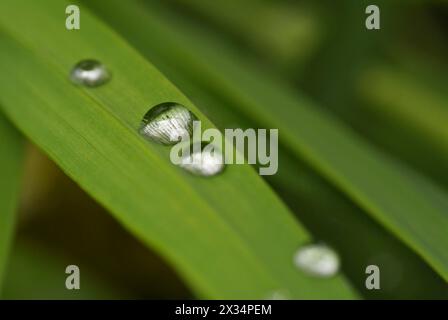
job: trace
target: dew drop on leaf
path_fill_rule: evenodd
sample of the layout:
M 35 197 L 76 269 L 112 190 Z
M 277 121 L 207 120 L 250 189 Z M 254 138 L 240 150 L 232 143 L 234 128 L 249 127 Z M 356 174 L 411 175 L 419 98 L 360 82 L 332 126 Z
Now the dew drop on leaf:
M 179 166 L 186 170 L 195 175 L 204 176 L 213 176 L 218 174 L 223 171 L 225 166 L 222 153 L 218 148 L 212 144 L 203 142 L 199 143 L 197 148 L 194 147 L 194 145 L 189 146 L 190 152 L 187 154 L 184 153 L 182 157 L 181 162 Z
M 159 104 L 152 108 L 145 114 L 140 127 L 140 133 L 151 140 L 166 145 L 172 145 L 177 143 L 184 137 L 189 136 L 191 137 L 193 129 L 193 121 L 197 120 L 196 116 L 186 108 L 178 103 L 167 102 Z
M 99 86 L 105 83 L 110 80 L 111 74 L 103 64 L 96 60 L 88 59 L 87 60 L 83 60 L 77 63 L 73 68 L 70 75 L 70 78 L 72 82 L 79 85 L 83 85 L 89 87 L 94 87 Z
M 331 248 L 323 244 L 309 244 L 311 245 L 306 245 L 298 249 L 294 256 L 294 265 L 300 270 L 310 275 L 317 277 L 322 277 L 322 278 L 334 276 L 339 270 L 340 266 L 340 260 L 338 254 Z

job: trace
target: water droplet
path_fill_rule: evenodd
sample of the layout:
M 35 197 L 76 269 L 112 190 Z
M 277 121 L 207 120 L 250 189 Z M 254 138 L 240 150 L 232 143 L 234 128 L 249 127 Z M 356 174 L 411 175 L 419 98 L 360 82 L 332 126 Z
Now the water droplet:
M 284 290 L 278 290 L 271 292 L 266 298 L 265 300 L 290 300 L 290 295 L 288 291 Z
M 313 276 L 320 277 L 330 277 L 335 275 L 339 270 L 340 264 L 340 260 L 338 254 L 334 250 L 327 246 L 322 244 L 311 244 L 302 247 L 295 253 L 294 258 L 294 263 L 296 267 L 305 272 Z
M 190 148 L 190 152 L 187 154 L 184 153 L 182 157 L 181 162 L 179 166 L 192 173 L 196 175 L 205 176 L 213 176 L 219 174 L 225 167 L 222 154 L 218 147 L 212 144 L 202 142 L 195 149 L 195 145 L 191 145 L 187 148 Z
M 191 137 L 193 129 L 193 121 L 197 120 L 196 116 L 193 113 L 183 106 L 177 103 L 168 102 L 166 103 L 162 103 L 154 107 L 147 112 L 144 117 L 140 129 L 140 133 L 154 141 L 167 145 L 177 144 L 183 137 L 189 136 Z
M 110 72 L 106 68 L 103 64 L 98 61 L 90 59 L 86 59 L 88 60 L 83 60 L 76 64 L 72 70 L 70 76 L 71 81 L 79 85 L 83 85 L 89 87 L 95 87 L 103 84 L 110 80 L 111 76 Z

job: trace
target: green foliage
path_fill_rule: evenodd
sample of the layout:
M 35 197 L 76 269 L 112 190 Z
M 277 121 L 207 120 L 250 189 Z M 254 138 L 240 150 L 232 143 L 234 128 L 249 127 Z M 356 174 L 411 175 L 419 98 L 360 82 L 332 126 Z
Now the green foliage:
M 282 141 L 297 157 L 301 158 L 359 205 L 424 258 L 446 279 L 448 279 L 448 256 L 445 247 L 448 243 L 448 218 L 445 213 L 448 204 L 445 192 L 393 160 L 375 150 L 337 120 L 302 97 L 296 94 L 280 81 L 250 67 L 250 62 L 243 59 L 192 25 L 173 22 L 180 20 L 159 12 L 156 6 L 151 6 L 151 10 L 144 10 L 136 6 L 127 5 L 113 10 L 109 4 L 109 10 L 100 10 L 104 16 L 109 13 L 112 20 L 114 13 L 119 12 L 121 17 L 128 10 L 128 16 L 139 16 L 132 25 L 115 17 L 111 24 L 117 24 L 127 38 L 133 40 L 134 44 L 149 55 L 156 51 L 161 62 L 170 60 L 171 65 L 182 56 L 182 63 L 175 68 L 188 75 L 191 81 L 196 81 L 204 89 L 232 106 L 237 106 L 240 112 L 268 127 L 278 128 L 282 135 Z M 155 42 L 146 42 L 142 40 L 149 34 L 152 38 L 161 37 L 165 41 Z M 424 237 L 431 232 L 431 238 Z M 182 34 L 175 30 L 183 30 Z
M 293 298 L 349 299 L 358 297 L 353 288 L 366 298 L 446 298 L 448 274 L 448 202 L 446 169 L 445 78 L 443 71 L 435 78 L 428 64 L 412 63 L 425 70 L 412 77 L 394 64 L 387 53 L 399 49 L 406 65 L 408 44 L 400 30 L 413 18 L 417 9 L 431 9 L 434 4 L 379 1 L 384 23 L 376 34 L 364 29 L 366 1 L 342 0 L 336 13 L 332 1 L 310 2 L 223 1 L 75 0 L 81 9 L 81 29 L 68 31 L 62 22 L 68 1 L 3 0 L 0 4 L 0 80 L 0 147 L 2 178 L 0 182 L 0 286 L 11 245 L 23 155 L 21 138 L 12 123 L 143 245 L 169 264 L 198 298 L 269 298 L 277 289 Z M 151 107 L 170 100 L 185 105 L 199 117 L 203 128 L 279 128 L 280 162 L 278 175 L 262 178 L 248 165 L 228 166 L 221 175 L 206 179 L 191 175 L 170 163 L 168 147 L 146 141 L 138 133 L 141 118 Z M 80 295 L 61 288 L 68 259 L 61 259 L 54 253 L 36 254 L 35 243 L 15 245 L 4 286 L 6 298 L 128 298 L 126 290 L 120 293 L 92 277 Z M 330 279 L 315 279 L 304 274 L 293 266 L 292 257 L 297 248 L 311 241 L 324 241 L 336 248 L 342 259 L 342 273 Z M 71 84 L 68 72 L 82 59 L 99 59 L 112 73 L 111 81 L 95 89 Z M 381 291 L 365 290 L 365 267 L 370 264 L 381 266 Z M 440 37 L 443 27 L 422 15 L 421 25 Z M 446 47 L 429 42 L 433 56 L 446 56 Z M 28 285 L 37 276 L 40 294 Z M 38 181 L 44 191 L 47 181 Z
M 47 1 L 45 5 L 37 4 L 29 11 L 27 0 L 1 4 L 1 24 L 5 25 L 1 43 L 1 65 L 7 72 L 0 76 L 0 82 L 5 91 L 1 98 L 5 111 L 17 126 L 60 165 L 65 172 L 108 209 L 132 232 L 144 242 L 154 247 L 174 265 L 199 296 L 215 298 L 264 298 L 276 289 L 287 290 L 295 298 L 336 298 L 353 297 L 348 287 L 339 276 L 324 282 L 307 277 L 296 270 L 291 261 L 295 250 L 309 239 L 307 234 L 292 217 L 286 208 L 249 166 L 231 166 L 219 178 L 207 180 L 192 176 L 170 164 L 166 148 L 145 142 L 136 132 L 142 116 L 148 108 L 164 101 L 176 101 L 188 106 L 207 126 L 211 125 L 186 98 L 147 62 L 140 57 L 124 42 L 84 10 L 83 16 L 84 32 L 69 33 L 57 27 L 57 13 L 66 4 L 59 1 Z M 67 79 L 67 72 L 74 63 L 87 56 L 97 58 L 113 71 L 113 80 L 108 85 L 92 90 L 73 86 Z M 43 21 L 38 28 L 31 28 L 36 15 Z M 18 20 L 25 10 L 31 17 Z M 18 65 L 7 63 L 13 58 Z M 51 39 L 46 36 L 52 30 Z

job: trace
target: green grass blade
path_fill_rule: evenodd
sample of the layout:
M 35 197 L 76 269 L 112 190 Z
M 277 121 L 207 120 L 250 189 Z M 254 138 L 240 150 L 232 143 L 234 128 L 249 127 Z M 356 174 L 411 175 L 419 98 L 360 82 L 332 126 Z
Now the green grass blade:
M 228 166 L 223 174 L 213 179 L 201 179 L 188 174 L 170 163 L 167 148 L 147 142 L 136 133 L 141 118 L 149 108 L 161 102 L 176 101 L 189 107 L 203 122 L 203 127 L 210 127 L 211 123 L 163 76 L 115 34 L 82 7 L 82 30 L 70 32 L 64 29 L 60 16 L 65 10 L 66 2 L 51 0 L 41 3 L 13 0 L 0 2 L 0 30 L 2 30 L 0 45 L 0 68 L 5 71 L 0 74 L 0 101 L 11 120 L 90 194 L 114 214 L 116 218 L 145 243 L 152 246 L 173 265 L 199 296 L 213 298 L 263 298 L 276 289 L 285 289 L 295 298 L 348 298 L 354 296 L 341 277 L 323 280 L 310 278 L 297 271 L 292 264 L 292 256 L 297 247 L 309 240 L 308 234 L 250 166 Z M 73 65 L 83 58 L 94 58 L 101 61 L 113 71 L 113 79 L 108 84 L 91 90 L 74 86 L 68 81 L 68 74 Z M 39 28 L 32 27 L 38 22 Z
M 1 139 L 0 148 L 0 202 L 0 294 L 3 282 L 4 272 L 8 258 L 15 222 L 14 216 L 16 210 L 19 192 L 19 183 L 20 181 L 23 157 L 23 145 L 21 137 L 18 133 L 5 118 L 0 112 L 0 135 Z
M 437 299 L 448 297 L 448 289 L 444 280 L 433 271 L 418 255 L 387 230 L 373 220 L 358 207 L 295 157 L 291 156 L 287 148 L 281 147 L 279 151 L 279 172 L 272 176 L 265 176 L 266 180 L 274 187 L 282 198 L 317 239 L 330 244 L 337 249 L 341 256 L 344 274 L 349 278 L 360 294 L 367 298 L 380 299 L 426 299 L 430 297 Z M 172 64 L 164 64 L 164 57 L 158 57 L 151 50 L 152 61 L 184 92 L 191 98 L 194 102 L 220 129 L 236 127 L 244 129 L 261 127 L 263 126 L 237 112 L 237 107 L 208 94 L 206 90 L 196 87 L 189 74 L 182 74 L 178 68 L 172 68 Z M 382 290 L 368 290 L 365 286 L 365 274 L 358 271 L 375 262 L 381 268 Z M 351 245 L 362 241 L 362 245 Z
M 213 94 L 232 105 L 237 105 L 245 115 L 267 126 L 279 129 L 283 144 L 288 146 L 294 154 L 302 158 L 334 185 L 341 190 L 375 219 L 386 227 L 422 257 L 444 278 L 448 280 L 448 252 L 445 248 L 448 244 L 448 218 L 447 214 L 448 204 L 446 193 L 392 159 L 380 153 L 341 123 L 302 97 L 298 95 L 280 80 L 271 77 L 251 67 L 252 63 L 235 54 L 228 48 L 194 26 L 181 22 L 179 18 L 162 12 L 157 6 L 151 5 L 150 10 L 144 10 L 144 6 L 132 6 L 128 3 L 117 11 L 112 10 L 112 6 L 118 6 L 118 2 L 108 1 L 108 5 L 103 7 L 97 2 L 90 4 L 94 6 L 99 5 L 98 13 L 106 18 L 138 48 L 149 56 L 151 50 L 157 50 L 159 55 L 171 63 L 183 61 L 175 66 L 191 76 L 192 81 L 196 81 Z M 125 18 L 128 14 L 134 18 L 131 22 Z
M 425 299 L 429 297 L 439 299 L 448 297 L 448 289 L 444 280 L 439 276 L 414 252 L 387 230 L 374 221 L 352 202 L 333 188 L 313 171 L 296 158 L 291 156 L 287 148 L 282 147 L 279 151 L 279 172 L 275 175 L 265 177 L 294 212 L 298 218 L 316 238 L 333 246 L 341 255 L 343 271 L 361 295 L 367 298 L 378 299 Z M 195 87 L 188 75 L 180 74 L 178 68 L 170 68 L 170 64 L 164 65 L 161 59 L 152 59 L 162 71 L 184 92 L 191 98 L 194 102 L 220 129 L 238 127 L 244 129 L 262 127 L 261 125 L 238 113 L 226 103 L 207 94 L 207 91 Z M 382 290 L 368 290 L 365 286 L 365 274 L 359 271 L 374 262 L 381 268 Z M 354 242 L 362 245 L 352 246 Z
M 444 95 L 421 84 L 410 75 L 405 72 L 384 66 L 379 66 L 371 69 L 363 75 L 362 81 L 360 87 L 363 96 L 371 103 L 366 105 L 385 117 L 392 119 L 400 126 L 406 125 L 414 130 L 417 135 L 422 135 L 429 140 L 433 140 L 433 145 L 438 147 L 437 149 L 448 151 L 448 130 L 445 125 L 448 118 L 448 112 L 446 108 L 446 104 L 448 100 L 448 95 Z
M 299 219 L 316 238 L 330 244 L 340 253 L 343 264 L 343 271 L 361 295 L 367 298 L 378 299 L 426 299 L 430 297 L 436 299 L 448 298 L 448 289 L 445 281 L 436 273 L 413 251 L 387 230 L 373 220 L 351 201 L 321 178 L 312 170 L 290 154 L 287 148 L 282 147 L 279 151 L 279 172 L 275 175 L 265 177 L 294 212 Z M 197 106 L 201 108 L 220 129 L 234 127 L 247 128 L 262 127 L 258 123 L 237 113 L 225 103 L 206 94 L 206 90 L 196 88 L 186 75 L 177 75 L 178 69 L 171 70 L 168 66 L 163 66 L 162 70 L 170 77 L 180 89 L 191 97 Z M 368 264 L 376 263 L 381 268 L 382 290 L 368 290 L 365 286 L 365 274 L 361 272 Z M 358 243 L 357 247 L 352 245 Z
M 448 110 L 446 109 L 447 95 L 443 95 L 434 90 L 430 90 L 408 75 L 404 72 L 390 68 L 378 66 L 374 70 L 373 68 L 364 75 L 361 89 L 363 94 L 368 100 L 372 101 L 379 112 L 399 123 L 406 123 L 419 133 L 424 135 L 433 140 L 437 140 L 440 147 L 444 149 L 448 149 L 448 129 L 445 125 L 448 118 Z

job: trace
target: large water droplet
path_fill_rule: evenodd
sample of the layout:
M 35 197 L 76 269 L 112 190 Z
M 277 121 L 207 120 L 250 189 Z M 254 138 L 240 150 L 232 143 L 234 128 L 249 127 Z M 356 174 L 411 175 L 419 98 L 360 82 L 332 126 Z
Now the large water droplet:
M 95 87 L 103 84 L 110 80 L 111 76 L 110 72 L 106 68 L 103 64 L 98 61 L 90 59 L 86 59 L 88 60 L 83 60 L 76 64 L 72 70 L 70 75 L 71 81 L 79 85 L 82 85 L 90 87 Z
M 179 166 L 192 173 L 196 175 L 205 176 L 212 176 L 216 175 L 222 171 L 225 167 L 222 153 L 217 147 L 211 144 L 204 143 L 200 143 L 196 149 L 193 145 L 189 146 L 190 150 L 189 154 L 182 156 L 181 162 Z
M 334 250 L 327 246 L 322 244 L 311 244 L 302 247 L 295 253 L 294 258 L 294 263 L 296 267 L 305 272 L 313 276 L 320 277 L 330 277 L 335 275 L 339 270 L 340 264 L 340 260 L 338 254 Z
M 166 103 L 162 103 L 154 107 L 147 112 L 144 117 L 140 129 L 140 133 L 154 141 L 167 145 L 177 144 L 183 137 L 189 136 L 191 137 L 193 129 L 193 121 L 197 120 L 196 116 L 193 113 L 183 106 L 177 103 L 168 102 Z

